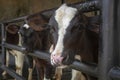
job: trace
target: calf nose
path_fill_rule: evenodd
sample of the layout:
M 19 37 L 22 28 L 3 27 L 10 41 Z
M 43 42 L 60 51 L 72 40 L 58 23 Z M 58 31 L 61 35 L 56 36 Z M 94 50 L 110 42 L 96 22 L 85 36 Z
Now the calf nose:
M 63 57 L 62 57 L 59 55 L 55 54 L 51 54 L 51 64 L 54 65 L 61 65 L 62 63 Z

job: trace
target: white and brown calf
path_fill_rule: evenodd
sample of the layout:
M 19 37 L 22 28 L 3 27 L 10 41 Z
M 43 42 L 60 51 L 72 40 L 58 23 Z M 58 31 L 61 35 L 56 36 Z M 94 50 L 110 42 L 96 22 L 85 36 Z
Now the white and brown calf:
M 97 58 L 98 50 L 98 34 L 92 30 L 92 27 L 88 24 L 87 17 L 85 16 L 76 8 L 68 6 L 65 4 L 64 4 L 58 8 L 55 12 L 54 14 L 51 18 L 49 22 L 49 26 L 51 26 L 52 33 L 53 37 L 54 44 L 54 48 L 51 54 L 51 64 L 57 66 L 70 66 L 68 65 L 72 64 L 78 54 L 80 56 L 79 60 L 83 61 L 98 62 L 95 60 L 99 59 Z M 73 77 L 72 80 L 86 80 L 89 79 L 85 76 L 79 71 L 73 71 L 72 77 Z M 80 76 L 76 75 L 79 74 L 80 74 Z M 77 78 L 80 77 L 79 79 Z M 93 80 L 92 78 L 91 80 Z
M 21 46 L 21 34 L 18 32 L 20 27 L 18 25 L 14 24 L 10 24 L 6 26 L 6 42 L 10 44 Z M 15 57 L 15 61 L 16 73 L 17 73 L 22 76 L 23 64 L 24 64 L 25 54 L 22 53 L 22 52 L 15 50 L 11 49 L 7 49 L 6 52 L 6 66 L 9 67 L 9 62 L 10 54 L 11 54 Z M 32 75 L 31 72 L 32 74 L 32 69 L 28 69 L 29 71 L 28 80 L 32 80 Z M 4 76 L 5 76 L 7 72 L 5 71 L 1 74 Z
M 51 36 L 49 28 L 46 24 L 48 23 L 48 19 L 43 15 L 41 13 L 41 12 L 36 14 L 30 15 L 28 16 L 26 20 L 28 22 L 22 26 L 20 30 L 20 32 L 22 36 L 23 44 L 22 44 L 25 48 L 26 46 L 27 52 L 25 53 L 33 53 L 34 55 L 33 51 L 36 50 L 45 52 L 49 52 L 50 45 L 52 44 Z M 38 77 L 41 80 L 53 80 L 50 78 L 53 78 L 52 74 L 53 72 L 52 73 L 53 66 L 48 62 L 43 59 L 40 59 L 36 57 L 33 57 L 34 61 L 35 59 L 35 65 L 37 66 L 35 66 L 39 74 Z

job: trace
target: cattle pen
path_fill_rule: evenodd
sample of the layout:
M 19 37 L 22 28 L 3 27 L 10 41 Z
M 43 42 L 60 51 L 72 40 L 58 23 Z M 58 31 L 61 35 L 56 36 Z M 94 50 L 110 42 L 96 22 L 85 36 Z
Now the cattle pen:
M 98 80 L 120 80 L 120 48 L 119 50 L 120 44 L 120 31 L 119 33 L 120 28 L 119 26 L 120 18 L 119 13 L 120 15 L 120 1 L 118 0 L 92 0 L 88 1 L 80 3 L 70 4 L 70 6 L 77 7 L 80 11 L 84 12 L 99 11 L 100 11 L 101 24 L 100 28 L 99 43 L 99 55 L 98 64 L 88 63 L 81 62 L 77 61 L 77 60 L 72 63 L 72 65 L 70 65 L 70 68 L 78 70 L 90 75 L 98 78 Z M 15 73 L 15 71 L 5 66 L 5 49 L 8 48 L 17 50 L 23 52 L 27 49 L 26 48 L 21 46 L 18 46 L 6 43 L 5 38 L 5 29 L 4 25 L 9 23 L 13 23 L 22 22 L 26 21 L 26 17 L 28 16 L 23 16 L 25 17 L 22 17 L 11 20 L 0 22 L 1 31 L 2 41 L 0 45 L 2 48 L 2 63 L 0 63 L 0 68 L 7 71 L 7 73 L 18 80 L 26 80 L 25 78 Z M 43 52 L 38 51 L 34 51 L 34 54 L 30 53 L 27 55 L 38 57 L 38 58 L 47 60 L 49 63 L 50 59 L 50 55 Z M 48 17 L 49 17 L 52 15 L 56 8 L 52 9 L 51 9 L 43 11 L 42 14 Z

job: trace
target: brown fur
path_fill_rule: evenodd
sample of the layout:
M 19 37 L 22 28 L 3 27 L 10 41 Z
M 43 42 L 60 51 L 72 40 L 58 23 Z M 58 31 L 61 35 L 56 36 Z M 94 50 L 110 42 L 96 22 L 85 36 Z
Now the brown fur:
M 18 25 L 14 24 L 9 24 L 4 27 L 6 27 L 5 31 L 6 29 L 6 42 L 10 44 L 17 45 L 18 45 L 19 41 L 19 38 L 18 31 L 20 27 Z M 2 39 L 1 34 L 0 36 L 0 42 Z
M 66 35 L 64 36 L 63 43 L 64 48 L 63 51 L 60 56 L 64 57 L 63 61 L 62 62 L 63 65 L 68 65 L 72 64 L 72 63 L 75 59 L 74 60 L 75 56 L 75 55 L 79 55 L 81 56 L 81 60 L 84 61 L 97 63 L 98 61 L 98 37 L 99 39 L 98 32 L 99 28 L 94 26 L 94 23 L 90 24 L 92 23 L 88 21 L 88 17 L 87 17 L 80 12 L 77 12 L 73 19 L 71 20 L 70 24 L 66 30 Z M 58 36 L 58 24 L 55 19 L 55 13 L 51 18 L 49 22 L 49 24 L 53 29 L 53 33 L 52 31 L 54 41 L 54 45 L 56 45 L 58 38 L 59 34 Z M 61 63 L 58 63 L 55 65 L 59 64 Z
M 27 17 L 27 22 L 30 27 L 27 31 L 27 28 L 24 32 L 24 29 L 21 28 L 21 31 L 23 31 L 23 36 L 24 38 L 23 43 L 23 47 L 24 45 L 27 49 L 28 54 L 29 52 L 33 52 L 35 50 L 43 51 L 45 52 L 49 52 L 50 47 L 52 43 L 50 31 L 46 24 L 48 23 L 47 17 L 46 19 L 45 16 L 41 15 L 43 14 L 38 13 L 38 14 L 31 15 Z M 46 61 L 42 59 L 36 58 L 34 58 L 34 59 L 36 63 L 36 67 L 39 72 L 40 75 L 39 76 L 40 80 L 43 80 L 44 76 L 45 73 L 47 78 L 53 78 L 51 77 L 52 73 L 51 75 L 52 66 Z M 26 36 L 27 33 L 29 36 Z M 31 30 L 31 32 L 28 31 Z

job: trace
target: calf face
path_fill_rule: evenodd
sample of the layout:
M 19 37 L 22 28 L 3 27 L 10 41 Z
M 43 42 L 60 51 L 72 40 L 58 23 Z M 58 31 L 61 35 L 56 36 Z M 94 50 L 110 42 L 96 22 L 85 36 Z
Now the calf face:
M 20 32 L 22 36 L 23 41 L 22 45 L 26 47 L 27 49 L 27 51 L 32 52 L 30 51 L 37 50 L 44 50 L 44 51 L 48 48 L 46 47 L 47 45 L 49 40 L 47 40 L 49 36 L 49 29 L 47 25 L 47 21 L 45 17 L 43 15 L 39 14 L 36 15 L 28 16 L 27 20 L 27 24 L 25 24 L 21 27 Z
M 8 24 L 6 27 L 6 32 L 7 30 L 6 35 L 6 42 L 11 44 L 18 45 L 19 41 L 19 34 L 18 33 L 20 26 L 19 26 L 15 24 Z
M 54 44 L 55 47 L 51 55 L 51 63 L 54 65 L 64 65 L 62 64 L 66 65 L 71 64 L 74 60 L 75 55 L 79 53 L 82 55 L 83 54 L 85 54 L 91 52 L 91 49 L 88 48 L 94 47 L 91 44 L 90 40 L 89 39 L 88 34 L 94 38 L 92 34 L 93 34 L 95 33 L 87 29 L 87 22 L 88 24 L 87 20 L 87 17 L 82 14 L 75 8 L 69 7 L 65 4 L 64 3 L 61 7 L 56 10 L 54 16 L 52 16 L 49 22 L 49 24 L 51 27 L 51 31 L 53 36 Z
M 6 32 L 6 42 L 10 44 L 18 45 L 19 41 L 19 36 L 18 31 L 20 27 L 21 26 L 19 26 L 15 24 L 12 23 L 5 26 L 6 30 L 5 28 Z M 1 34 L 0 36 L 0 42 L 2 39 Z M 1 50 L 1 46 L 0 48 Z
M 28 16 L 27 20 L 27 24 L 23 25 L 20 30 L 20 32 L 22 36 L 23 40 L 23 44 L 22 45 L 26 47 L 27 51 L 26 53 L 33 52 L 33 50 L 38 50 L 46 52 L 49 52 L 50 47 L 52 43 L 51 40 L 52 42 L 51 38 L 52 40 L 51 36 L 49 26 L 46 25 L 47 21 L 45 17 L 43 15 L 39 14 L 35 15 L 37 14 L 30 16 Z M 40 74 L 39 77 L 40 80 L 43 80 L 44 76 L 45 74 L 46 76 L 46 78 L 51 78 L 52 75 L 51 74 L 52 67 L 51 64 L 50 64 L 46 61 L 42 59 L 36 58 L 34 58 L 36 66 L 37 69 L 39 74 Z

